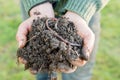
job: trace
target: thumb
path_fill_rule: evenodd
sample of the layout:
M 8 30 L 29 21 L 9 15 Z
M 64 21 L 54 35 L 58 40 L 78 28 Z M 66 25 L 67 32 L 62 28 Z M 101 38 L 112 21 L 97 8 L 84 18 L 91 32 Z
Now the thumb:
M 26 36 L 24 35 L 18 35 L 18 39 L 17 37 L 18 41 L 17 39 L 18 43 L 18 47 L 21 48 L 25 46 L 26 42 Z M 21 37 L 20 38 L 20 36 L 21 36 Z
M 85 59 L 83 60 L 88 60 L 89 57 L 91 52 L 92 52 L 94 45 L 95 37 L 94 33 L 90 30 L 89 29 L 87 35 L 84 35 L 83 38 L 84 39 L 83 42 L 83 46 L 82 53 L 84 53 L 80 56 L 83 58 Z
M 19 46 L 17 47 L 21 48 L 25 46 L 27 38 L 26 35 L 29 33 L 27 32 L 31 30 L 31 25 L 30 27 L 31 24 L 26 21 L 22 23 L 21 23 L 19 27 L 16 35 L 16 39 L 18 42 Z M 29 21 L 29 20 L 28 19 L 28 21 Z

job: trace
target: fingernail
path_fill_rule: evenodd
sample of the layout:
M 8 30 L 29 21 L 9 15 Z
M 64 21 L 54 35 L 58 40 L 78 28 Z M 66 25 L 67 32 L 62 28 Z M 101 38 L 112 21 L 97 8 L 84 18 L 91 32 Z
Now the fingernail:
M 23 44 L 23 41 L 20 41 L 18 46 L 20 49 Z

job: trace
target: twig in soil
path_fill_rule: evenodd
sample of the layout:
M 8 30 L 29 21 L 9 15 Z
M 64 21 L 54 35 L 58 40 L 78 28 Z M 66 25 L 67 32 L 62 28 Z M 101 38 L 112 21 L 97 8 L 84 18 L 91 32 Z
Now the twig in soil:
M 32 37 L 28 40 L 27 41 L 26 43 L 37 37 L 36 35 Z
M 42 64 L 38 72 L 40 72 L 44 64 Z
M 46 26 L 49 30 L 53 32 L 55 36 L 64 42 L 64 43 L 69 44 L 73 46 L 79 46 L 80 48 L 80 45 L 78 44 L 72 43 L 64 39 L 59 35 L 56 33 L 58 32 L 56 32 L 49 27 L 48 23 L 49 19 L 47 19 L 46 22 Z M 57 27 L 56 25 L 58 24 L 54 25 Z
M 38 30 L 41 31 L 40 26 L 37 26 Z M 43 24 L 42 25 L 43 27 Z
M 80 53 L 79 55 L 77 51 L 74 52 L 78 55 L 76 56 L 80 56 Z

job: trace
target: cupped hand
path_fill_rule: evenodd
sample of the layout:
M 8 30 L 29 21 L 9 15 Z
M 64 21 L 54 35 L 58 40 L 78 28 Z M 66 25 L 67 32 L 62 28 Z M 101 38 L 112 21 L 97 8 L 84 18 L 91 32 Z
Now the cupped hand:
M 27 39 L 27 37 L 26 37 L 28 33 L 31 29 L 31 27 L 33 20 L 38 18 L 39 16 L 40 18 L 43 17 L 54 18 L 54 12 L 52 6 L 49 2 L 47 2 L 42 4 L 41 4 L 35 7 L 34 7 L 31 9 L 29 15 L 31 16 L 26 20 L 24 21 L 19 25 L 18 30 L 16 35 L 16 39 L 19 45 L 19 46 L 17 47 L 22 48 L 25 46 Z M 18 59 L 20 63 L 25 64 L 28 62 L 24 59 L 20 57 Z M 36 71 L 31 68 L 29 69 L 32 74 L 36 74 L 38 72 Z
M 72 63 L 74 67 L 72 68 L 69 67 L 69 66 L 62 64 L 60 65 L 58 69 L 59 69 L 60 72 L 67 73 L 71 73 L 75 71 L 76 71 L 77 67 L 85 65 L 90 56 L 90 54 L 92 51 L 94 45 L 95 37 L 94 33 L 92 31 L 88 26 L 88 25 L 84 19 L 80 16 L 77 14 L 73 12 L 68 11 L 63 17 L 69 18 L 68 19 L 68 20 L 73 22 L 77 30 L 78 35 L 80 35 L 81 36 L 83 40 L 83 44 L 82 53 L 81 57 L 76 58 L 75 60 L 71 59 L 70 58 L 71 58 L 73 57 L 69 57 L 69 63 L 70 61 L 71 65 Z
M 77 30 L 78 35 L 80 35 L 81 36 L 83 40 L 83 44 L 82 53 L 84 55 L 81 55 L 85 58 L 83 59 L 77 58 L 76 60 L 72 61 L 72 58 L 70 62 L 74 65 L 77 66 L 81 66 L 85 65 L 90 56 L 90 54 L 92 51 L 94 45 L 95 37 L 94 33 L 92 31 L 88 26 L 88 25 L 84 19 L 82 17 L 75 13 L 70 11 L 69 11 L 63 16 L 69 19 L 69 21 L 72 21 L 74 23 Z

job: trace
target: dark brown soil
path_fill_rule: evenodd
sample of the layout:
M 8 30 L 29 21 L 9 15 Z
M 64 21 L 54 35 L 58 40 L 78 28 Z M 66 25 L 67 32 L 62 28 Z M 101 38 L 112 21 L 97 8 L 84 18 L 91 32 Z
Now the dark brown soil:
M 69 66 L 71 68 L 73 68 L 73 65 L 69 62 L 72 60 L 74 60 L 79 57 L 79 58 L 87 60 L 86 59 L 86 58 L 82 52 L 83 42 L 82 38 L 75 32 L 77 32 L 73 23 L 69 21 L 65 18 L 59 18 L 58 20 L 45 18 L 39 18 L 39 17 L 35 20 L 33 20 L 32 27 L 32 29 L 27 36 L 27 40 L 28 39 L 26 44 L 24 48 L 18 49 L 17 53 L 17 57 L 21 57 L 28 61 L 27 62 L 26 66 L 25 64 L 25 69 L 31 68 L 38 71 L 39 72 L 45 72 L 52 71 L 56 71 L 61 64 L 63 64 Z

